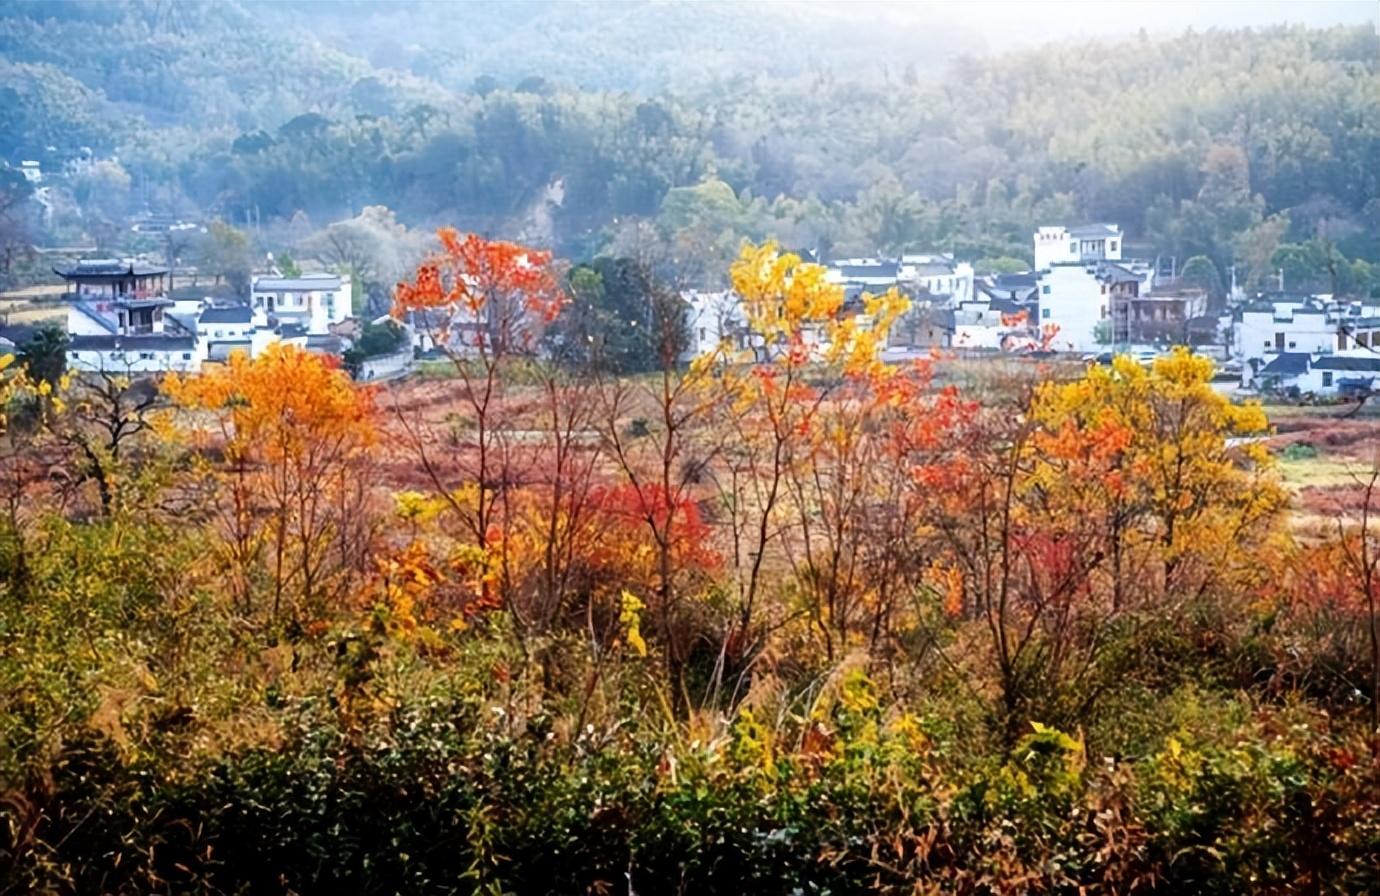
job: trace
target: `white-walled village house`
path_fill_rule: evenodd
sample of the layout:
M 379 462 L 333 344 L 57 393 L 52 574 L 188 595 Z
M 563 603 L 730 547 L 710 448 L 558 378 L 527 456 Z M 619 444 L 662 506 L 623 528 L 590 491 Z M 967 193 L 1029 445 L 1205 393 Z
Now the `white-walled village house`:
M 275 342 L 286 341 L 317 352 L 338 353 L 345 346 L 331 331 L 350 316 L 350 278 L 327 274 L 310 274 L 297 278 L 256 278 L 249 303 L 218 304 L 207 298 L 174 299 L 169 296 L 167 268 L 117 259 L 87 259 L 55 272 L 68 282 L 68 361 L 73 370 L 107 370 L 136 373 L 197 371 L 205 361 L 224 361 L 236 350 L 254 357 Z

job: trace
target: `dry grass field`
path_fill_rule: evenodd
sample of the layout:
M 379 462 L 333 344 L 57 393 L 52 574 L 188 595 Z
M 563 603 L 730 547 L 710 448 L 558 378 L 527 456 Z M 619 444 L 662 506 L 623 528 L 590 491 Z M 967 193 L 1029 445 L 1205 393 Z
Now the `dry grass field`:
M 66 306 L 57 300 L 64 288 L 59 285 L 44 285 L 0 294 L 0 325 L 33 325 L 49 322 L 63 322 L 66 317 Z

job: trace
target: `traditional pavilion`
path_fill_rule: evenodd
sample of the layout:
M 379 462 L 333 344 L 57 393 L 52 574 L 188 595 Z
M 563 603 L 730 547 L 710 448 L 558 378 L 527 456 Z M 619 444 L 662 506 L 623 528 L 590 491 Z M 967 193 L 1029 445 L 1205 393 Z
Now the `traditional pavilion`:
M 113 259 L 84 259 L 67 269 L 54 268 L 54 272 L 70 284 L 72 293 L 83 300 L 91 301 L 124 299 L 128 301 L 161 298 L 166 297 L 169 269 L 139 262 L 130 262 Z
M 148 264 L 110 259 L 84 259 L 65 270 L 54 267 L 54 272 L 68 282 L 70 296 L 114 317 L 119 335 L 143 335 L 163 332 L 163 309 L 173 304 L 167 297 L 168 269 Z

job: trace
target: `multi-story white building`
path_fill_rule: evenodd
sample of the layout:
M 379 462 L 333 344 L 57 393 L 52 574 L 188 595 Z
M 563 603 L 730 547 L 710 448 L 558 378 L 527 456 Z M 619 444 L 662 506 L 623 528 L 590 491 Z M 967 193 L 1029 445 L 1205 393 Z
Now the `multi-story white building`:
M 1042 226 L 1037 229 L 1034 239 L 1034 259 L 1036 271 L 1044 271 L 1057 264 L 1069 264 L 1102 261 L 1117 261 L 1122 259 L 1123 245 L 1123 235 L 1119 225 L 1099 223 L 1068 228 L 1063 226 Z
M 166 297 L 167 269 L 151 265 L 117 259 L 87 259 L 65 269 L 53 269 L 68 282 L 68 364 L 75 370 L 116 370 L 133 372 L 184 371 L 197 370 L 205 356 L 193 331 L 188 331 L 167 311 L 175 304 Z
M 277 277 L 256 277 L 252 284 L 250 306 L 255 312 L 283 323 L 295 324 L 311 335 L 318 336 L 328 334 L 332 325 L 337 325 L 350 317 L 352 312 L 350 278 L 346 275 L 322 273 L 308 273 L 295 278 Z
M 1043 226 L 1035 231 L 1035 271 L 1046 271 L 1049 266 L 1090 261 L 1122 261 L 1122 235 L 1121 226 L 1113 224 L 1086 224 L 1072 228 L 1061 226 Z
M 1055 331 L 1048 347 L 1058 351 L 1090 352 L 1113 343 L 1113 310 L 1115 303 L 1148 291 L 1153 274 L 1149 266 L 1134 262 L 1119 263 L 1099 262 L 1056 262 L 1048 269 L 1039 272 L 1036 298 L 1038 307 L 1038 324 L 1042 329 Z
M 1338 330 L 1328 311 L 1322 304 L 1301 297 L 1293 300 L 1264 301 L 1245 306 L 1240 310 L 1234 326 L 1234 345 L 1239 359 L 1244 363 L 1267 363 L 1282 353 L 1315 354 L 1335 350 Z

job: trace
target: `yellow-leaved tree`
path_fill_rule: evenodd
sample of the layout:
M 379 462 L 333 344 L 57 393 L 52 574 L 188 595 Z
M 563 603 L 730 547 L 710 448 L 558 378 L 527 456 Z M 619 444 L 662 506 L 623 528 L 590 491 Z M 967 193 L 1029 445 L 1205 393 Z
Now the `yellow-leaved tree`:
M 831 657 L 859 618 L 860 597 L 871 590 L 862 566 L 867 529 L 861 524 L 873 502 L 881 449 L 870 428 L 898 371 L 880 358 L 889 330 L 910 304 L 896 289 L 847 301 L 844 287 L 828 280 L 824 266 L 805 262 L 771 243 L 745 246 L 730 271 L 733 288 L 743 301 L 748 347 L 727 355 L 721 385 L 731 436 L 721 453 L 726 511 L 732 523 L 741 640 L 750 638 L 771 556 L 786 558 L 805 609 Z
M 190 437 L 200 441 L 222 495 L 216 507 L 222 536 L 221 553 L 229 572 L 231 592 L 244 613 L 257 613 L 256 582 L 263 578 L 270 598 L 268 621 L 274 626 L 286 618 L 302 626 L 319 618 L 323 606 L 347 593 L 356 577 L 367 568 L 372 531 L 367 511 L 368 470 L 376 437 L 372 393 L 354 385 L 333 360 L 279 343 L 252 360 L 238 352 L 223 367 L 196 375 L 168 377 L 163 388 L 182 409 L 199 414 L 190 420 Z
M 1107 660 L 1110 647 L 1136 637 L 1139 626 L 1175 619 L 1182 609 L 1207 596 L 1219 607 L 1230 606 L 1233 596 L 1250 593 L 1267 568 L 1259 559 L 1285 532 L 1280 524 L 1286 498 L 1256 437 L 1268 429 L 1259 407 L 1233 404 L 1211 388 L 1212 362 L 1181 349 L 1147 368 L 1124 356 L 1107 366 L 1091 366 L 1077 380 L 1036 385 L 1015 410 L 982 414 L 963 459 L 947 477 L 928 477 L 933 492 L 928 521 L 936 536 L 937 561 L 963 577 L 963 600 L 954 602 L 962 615 L 981 620 L 1000 685 L 992 713 L 1012 743 L 1035 721 L 1064 724 L 1083 717 L 1116 680 L 1116 663 Z
M 1045 383 L 1037 392 L 1032 415 L 1040 430 L 1032 442 L 1035 458 L 1031 480 L 1055 501 L 1068 500 L 1067 512 L 1092 512 L 1106 524 L 1114 601 L 1127 597 L 1127 581 L 1156 586 L 1141 598 L 1194 597 L 1216 587 L 1235 587 L 1260 571 L 1253 554 L 1266 540 L 1283 536 L 1278 525 L 1286 500 L 1261 437 L 1268 434 L 1269 423 L 1257 403 L 1236 404 L 1212 388 L 1213 361 L 1181 347 L 1147 367 L 1121 355 L 1109 366 L 1091 366 L 1083 378 L 1068 384 Z

